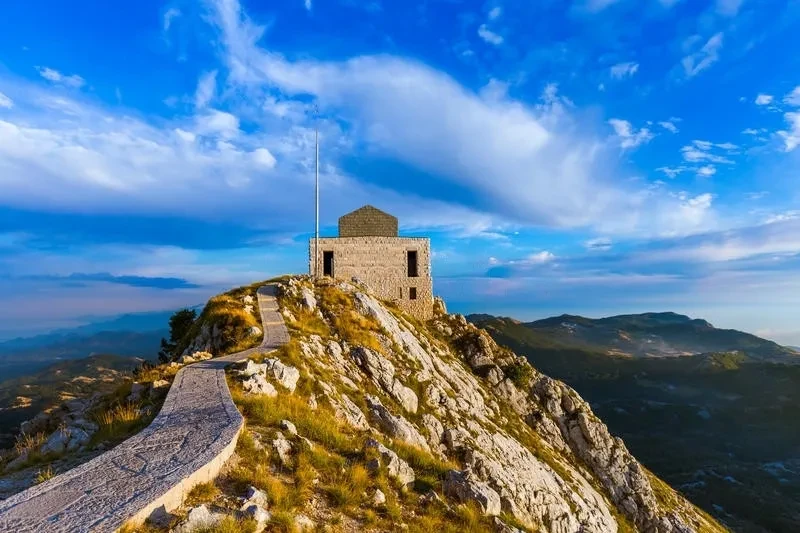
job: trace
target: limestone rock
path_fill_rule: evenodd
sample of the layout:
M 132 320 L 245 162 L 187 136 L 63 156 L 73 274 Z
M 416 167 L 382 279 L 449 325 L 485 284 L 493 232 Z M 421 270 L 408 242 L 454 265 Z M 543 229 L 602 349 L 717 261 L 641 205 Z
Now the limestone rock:
M 253 374 L 242 382 L 242 386 L 245 391 L 252 394 L 262 394 L 272 398 L 277 395 L 277 391 L 273 385 L 267 381 L 265 377 L 261 374 Z
M 247 333 L 249 336 L 261 336 L 263 332 L 262 331 L 259 327 L 255 326 L 252 326 L 248 328 Z
M 280 421 L 280 428 L 286 431 L 290 434 L 293 435 L 297 435 L 298 433 L 296 427 L 291 421 L 285 419 Z
M 381 506 L 385 504 L 386 502 L 386 497 L 384 493 L 379 489 L 376 489 L 374 494 L 373 497 L 373 505 L 377 506 Z
M 247 313 L 252 313 L 254 308 L 252 305 L 245 305 L 244 307 L 244 311 Z
M 406 485 L 413 483 L 415 479 L 415 474 L 412 468 L 393 451 L 388 448 L 374 439 L 369 438 L 364 446 L 369 450 L 371 449 L 377 451 L 378 457 L 367 462 L 367 468 L 373 471 L 379 470 L 381 466 L 385 466 L 389 476 L 398 480 L 401 484 Z
M 366 417 L 359 407 L 346 395 L 342 394 L 340 398 L 331 397 L 331 404 L 337 417 L 345 422 L 357 430 L 365 431 L 370 429 L 368 421 Z
M 303 514 L 297 514 L 294 519 L 295 525 L 299 531 L 304 532 L 309 531 L 313 531 L 315 528 L 315 523 L 310 518 Z
M 375 396 L 367 395 L 366 400 L 369 410 L 369 418 L 375 423 L 388 435 L 424 449 L 430 452 L 430 447 L 426 440 L 410 422 L 401 416 L 393 415 Z
M 251 295 L 245 295 L 242 300 L 244 304 L 253 304 L 255 300 Z
M 255 533 L 260 533 L 266 529 L 267 524 L 271 518 L 271 514 L 263 507 L 254 503 L 247 503 L 242 510 L 242 511 L 245 516 L 253 519 L 256 523 Z
M 290 392 L 294 392 L 297 382 L 300 378 L 300 374 L 299 370 L 291 366 L 283 364 L 282 362 L 277 359 L 268 359 L 264 361 L 266 375 L 275 381 Z
M 474 474 L 470 470 L 462 471 L 451 470 L 446 473 L 442 484 L 445 495 L 461 502 L 474 502 L 479 506 L 485 515 L 496 516 L 500 514 L 501 510 L 501 502 L 500 495 L 486 483 L 482 482 L 475 478 Z
M 292 444 L 279 432 L 276 437 L 272 442 L 272 445 L 279 457 L 280 461 L 283 466 L 289 466 L 291 463 L 291 456 Z
M 388 393 L 394 397 L 403 407 L 407 412 L 416 413 L 418 406 L 418 399 L 415 393 L 409 388 L 404 386 L 399 380 L 395 378 L 395 367 L 389 360 L 371 349 L 359 346 L 354 348 L 351 353 L 352 357 L 361 368 L 378 384 Z
M 301 300 L 303 307 L 309 311 L 314 311 L 317 307 L 317 301 L 315 297 L 314 292 L 310 289 L 306 287 L 302 287 L 301 292 Z
M 192 508 L 189 512 L 185 521 L 174 530 L 175 533 L 191 533 L 197 530 L 214 528 L 222 519 L 224 516 L 218 513 L 212 513 L 205 504 Z
M 245 494 L 244 504 L 255 504 L 259 505 L 263 507 L 268 507 L 269 500 L 267 494 L 253 486 L 249 486 Z

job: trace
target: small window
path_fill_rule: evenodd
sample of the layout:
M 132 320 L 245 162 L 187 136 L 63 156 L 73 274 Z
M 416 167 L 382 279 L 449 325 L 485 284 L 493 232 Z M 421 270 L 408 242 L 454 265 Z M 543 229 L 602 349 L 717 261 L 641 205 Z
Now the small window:
M 418 277 L 418 258 L 416 250 L 407 251 L 407 265 L 408 277 Z
M 334 275 L 334 251 L 323 251 L 323 275 L 333 277 Z
M 411 287 L 409 290 L 409 299 L 412 300 L 416 300 L 417 298 L 417 290 L 415 287 Z

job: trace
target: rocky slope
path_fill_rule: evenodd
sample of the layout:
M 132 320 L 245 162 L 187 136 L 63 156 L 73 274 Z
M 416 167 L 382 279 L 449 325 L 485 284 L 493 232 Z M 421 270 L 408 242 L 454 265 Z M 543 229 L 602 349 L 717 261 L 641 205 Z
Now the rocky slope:
M 614 437 L 573 389 L 538 372 L 524 359 L 497 345 L 487 333 L 468 323 L 463 316 L 446 314 L 443 302 L 437 301 L 435 318 L 425 325 L 371 296 L 363 286 L 323 280 L 315 286 L 306 278 L 290 278 L 283 283 L 279 302 L 293 338 L 285 348 L 230 370 L 234 398 L 247 419 L 248 427 L 227 474 L 220 477 L 203 506 L 187 507 L 176 514 L 186 518 L 180 528 L 190 528 L 194 516 L 204 527 L 250 510 L 249 527 L 280 524 L 288 514 L 293 524 L 338 524 L 333 530 L 473 530 L 579 532 L 643 531 L 648 532 L 726 531 L 720 525 L 692 505 L 639 464 L 620 439 Z M 464 519 L 474 509 L 478 518 Z

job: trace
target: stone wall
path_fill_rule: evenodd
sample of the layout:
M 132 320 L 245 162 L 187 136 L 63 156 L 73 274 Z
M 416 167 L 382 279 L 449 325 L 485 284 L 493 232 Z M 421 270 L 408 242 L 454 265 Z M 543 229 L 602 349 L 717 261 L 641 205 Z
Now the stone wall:
M 371 236 L 394 237 L 398 237 L 398 219 L 391 215 L 371 206 L 367 205 L 343 216 L 339 218 L 339 237 L 358 237 Z
M 432 283 L 430 265 L 430 240 L 425 238 L 381 237 L 341 237 L 337 238 L 319 238 L 317 264 L 320 277 L 323 273 L 323 257 L 325 251 L 334 251 L 334 278 L 350 281 L 354 277 L 367 285 L 371 292 L 382 299 L 394 302 L 402 309 L 415 317 L 426 320 L 432 317 L 433 309 Z M 407 277 L 407 251 L 417 251 L 418 277 Z M 309 240 L 309 273 L 313 275 L 314 271 L 313 257 L 314 251 L 314 239 Z M 412 288 L 416 289 L 416 300 L 410 299 L 410 292 Z

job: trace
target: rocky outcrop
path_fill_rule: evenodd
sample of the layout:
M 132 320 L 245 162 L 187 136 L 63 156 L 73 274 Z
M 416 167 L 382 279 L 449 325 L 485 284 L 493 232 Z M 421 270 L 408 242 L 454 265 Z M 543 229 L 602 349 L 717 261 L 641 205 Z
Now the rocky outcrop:
M 442 483 L 444 494 L 461 502 L 473 502 L 477 504 L 486 515 L 495 516 L 501 514 L 501 502 L 499 494 L 486 483 L 477 479 L 470 470 L 460 471 L 451 470 L 446 473 Z
M 412 468 L 393 451 L 388 448 L 374 439 L 368 439 L 365 446 L 368 452 L 374 451 L 376 457 L 367 462 L 367 468 L 373 471 L 377 471 L 384 467 L 390 477 L 395 479 L 402 485 L 408 485 L 414 482 L 415 478 L 415 474 Z

